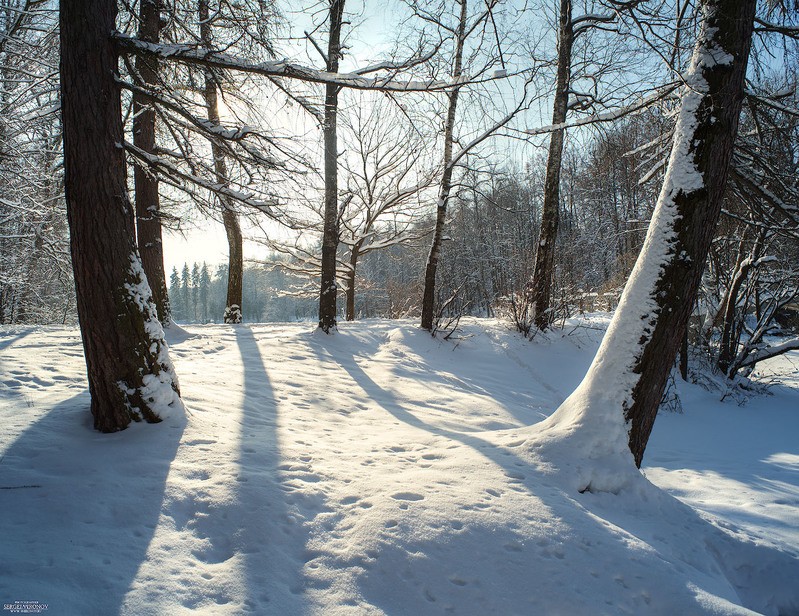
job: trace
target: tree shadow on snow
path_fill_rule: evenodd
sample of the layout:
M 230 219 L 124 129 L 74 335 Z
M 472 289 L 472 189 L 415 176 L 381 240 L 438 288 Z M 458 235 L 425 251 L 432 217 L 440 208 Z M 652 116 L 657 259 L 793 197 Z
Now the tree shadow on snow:
M 463 614 L 524 613 L 584 615 L 649 614 L 719 614 L 748 613 L 740 604 L 767 614 L 799 614 L 799 593 L 791 581 L 799 578 L 799 560 L 779 550 L 730 536 L 703 519 L 697 512 L 644 480 L 628 494 L 569 494 L 509 449 L 497 446 L 473 433 L 463 433 L 429 424 L 406 410 L 392 392 L 378 384 L 359 366 L 354 356 L 337 362 L 375 403 L 401 422 L 470 447 L 493 462 L 531 495 L 531 511 L 549 511 L 566 525 L 540 533 L 548 518 L 533 515 L 505 526 L 483 521 L 441 530 L 434 540 L 383 541 L 378 550 L 377 565 L 367 568 L 359 579 L 360 591 L 367 600 L 391 614 L 446 614 L 457 608 Z M 527 522 L 535 532 L 524 532 Z
M 5 603 L 19 600 L 45 602 L 52 613 L 107 616 L 119 613 L 126 594 L 144 560 L 160 516 L 167 477 L 185 426 L 185 419 L 181 417 L 153 425 L 137 424 L 124 431 L 104 435 L 93 430 L 88 390 L 58 404 L 24 431 L 6 451 L 0 466 L 0 511 L 4 547 L 0 570 L 0 595 Z
M 13 344 L 24 338 L 33 332 L 36 328 L 30 327 L 19 330 L 4 332 L 0 331 L 0 351 L 4 350 Z
M 736 521 L 783 529 L 789 532 L 793 530 L 791 522 L 774 515 L 773 509 L 759 507 L 760 501 L 790 508 L 799 507 L 799 452 L 796 439 L 799 422 L 790 403 L 783 408 L 773 406 L 769 397 L 762 396 L 742 408 L 713 400 L 708 409 L 692 409 L 687 412 L 707 414 L 691 431 L 686 431 L 673 416 L 659 417 L 651 439 L 647 449 L 644 471 L 655 477 L 663 471 L 668 473 L 666 481 L 671 493 L 690 498 L 697 484 L 716 487 L 720 493 L 732 495 L 731 501 L 717 496 L 697 506 L 711 514 Z M 729 465 L 726 459 L 715 454 L 722 449 L 734 452 L 735 462 Z M 683 465 L 687 455 L 692 461 L 689 469 Z M 796 391 L 792 390 L 789 400 L 796 400 Z M 752 506 L 744 506 L 750 500 Z
M 235 326 L 235 335 L 244 368 L 244 395 L 239 447 L 239 475 L 236 481 L 235 509 L 226 513 L 227 527 L 223 531 L 246 556 L 244 565 L 247 590 L 244 610 L 257 614 L 284 614 L 301 615 L 307 611 L 304 595 L 303 574 L 307 536 L 304 526 L 303 512 L 324 507 L 321 498 L 315 499 L 295 483 L 304 479 L 315 480 L 305 468 L 282 464 L 281 449 L 277 430 L 278 412 L 274 391 L 253 331 L 248 326 Z
M 0 379 L 6 379 L 10 377 L 10 375 L 5 374 L 7 368 L 4 364 L 2 352 L 12 345 L 20 341 L 32 333 L 36 329 L 31 327 L 19 330 L 6 332 L 0 331 Z M 3 380 L 0 380 L 0 384 L 2 384 Z

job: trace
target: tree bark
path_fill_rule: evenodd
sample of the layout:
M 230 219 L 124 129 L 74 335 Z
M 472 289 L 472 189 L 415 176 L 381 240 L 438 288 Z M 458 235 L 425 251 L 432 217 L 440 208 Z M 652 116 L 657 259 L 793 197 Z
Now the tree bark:
M 236 324 L 242 323 L 243 270 L 243 241 L 238 216 L 226 197 L 220 196 L 222 211 L 223 223 L 228 241 L 229 253 L 227 296 L 223 319 L 225 323 Z M 217 126 L 220 122 L 216 79 L 210 69 L 204 69 L 204 95 L 209 121 Z M 208 48 L 212 46 L 212 34 L 208 0 L 199 0 L 198 7 L 202 44 Z M 223 150 L 216 144 L 212 142 L 211 146 L 216 180 L 220 185 L 227 185 L 229 180 L 226 161 Z
M 440 182 L 435 225 L 432 242 L 425 270 L 421 317 L 421 327 L 429 331 L 433 331 L 435 308 L 436 281 L 437 267 L 441 251 L 448 204 L 452 186 L 453 164 L 453 134 L 460 88 L 455 86 L 448 95 L 449 100 L 445 128 L 444 141 L 443 174 Z M 460 0 L 461 8 L 458 28 L 453 70 L 453 78 L 456 82 L 462 74 L 462 61 L 467 15 L 467 0 Z
M 164 265 L 161 222 L 159 215 L 160 206 L 159 191 L 159 183 L 156 177 L 139 165 L 134 165 L 134 177 L 137 241 L 143 267 L 151 289 L 159 320 L 165 328 L 170 323 L 170 307 Z M 148 153 L 154 153 L 156 133 L 156 114 L 154 108 L 141 95 L 133 94 L 133 140 L 135 146 Z M 158 43 L 160 30 L 160 9 L 159 0 L 142 0 L 140 5 L 138 38 L 147 42 Z M 144 83 L 151 86 L 156 86 L 158 78 L 158 59 L 137 56 L 135 62 L 137 72 Z
M 355 292 L 356 270 L 360 252 L 361 242 L 358 242 L 351 247 L 350 262 L 350 267 L 347 274 L 348 280 L 348 286 L 346 292 L 346 321 L 355 321 Z
M 115 80 L 118 58 L 110 34 L 114 31 L 117 7 L 113 0 L 72 0 L 60 4 L 61 82 L 66 201 L 79 320 L 86 360 L 92 412 L 96 429 L 105 432 L 121 431 L 133 420 L 160 421 L 160 414 L 180 405 L 177 381 L 135 243 L 133 208 L 127 197 L 121 116 L 120 90 Z
M 732 362 L 736 357 L 741 334 L 738 324 L 738 302 L 740 291 L 759 255 L 763 239 L 762 231 L 749 252 L 749 255 L 745 257 L 744 239 L 742 239 L 739 248 L 739 254 L 728 291 L 725 295 L 720 312 L 723 314 L 722 324 L 722 334 L 719 346 L 719 353 L 717 365 L 721 372 L 730 378 L 734 377 L 735 371 L 730 370 Z
M 534 321 L 536 326 L 540 331 L 546 329 L 552 321 L 551 306 L 551 293 L 553 280 L 555 248 L 559 224 L 560 176 L 561 171 L 565 129 L 552 131 L 547 161 L 541 224 L 536 253 L 534 272 L 529 293 L 529 301 L 534 305 Z M 560 0 L 560 9 L 558 45 L 558 58 L 552 120 L 553 126 L 564 123 L 567 116 L 571 70 L 571 58 L 574 39 L 571 0 Z
M 338 218 L 338 189 L 337 114 L 339 86 L 327 83 L 325 91 L 325 102 L 323 131 L 324 135 L 324 177 L 325 185 L 324 218 L 319 309 L 319 327 L 328 334 L 336 325 L 336 305 L 338 289 L 336 279 L 336 257 L 339 239 Z M 344 7 L 344 0 L 330 0 L 329 14 L 330 30 L 329 34 L 326 67 L 328 72 L 338 73 L 339 61 L 342 55 L 340 41 Z
M 640 467 L 669 373 L 673 366 L 678 348 L 686 328 L 718 220 L 737 131 L 753 28 L 756 0 L 705 0 L 702 4 L 703 24 L 686 81 L 689 89 L 684 93 L 668 170 L 658 205 L 662 213 L 653 219 L 644 249 L 635 267 L 640 272 L 647 248 L 657 241 L 667 248 L 657 276 L 648 294 L 653 310 L 639 314 L 629 312 L 618 319 L 637 319 L 646 321 L 632 373 L 640 375 L 631 392 L 631 401 L 623 412 L 629 427 L 629 443 L 636 465 Z M 624 294 L 631 298 L 643 290 L 629 282 Z M 640 287 L 652 283 L 640 276 Z
M 605 337 L 583 381 L 552 416 L 539 425 L 540 432 L 564 435 L 552 443 L 568 440 L 575 449 L 581 490 L 617 490 L 623 485 L 622 470 L 628 455 L 640 467 L 666 384 L 686 328 L 718 220 L 737 129 L 753 27 L 756 0 L 703 0 L 701 27 L 689 69 L 683 76 L 685 83 L 664 182 L 642 248 Z M 611 474 L 607 470 L 621 463 Z
M 228 279 L 225 311 L 223 317 L 225 323 L 236 324 L 241 323 L 243 319 L 242 305 L 243 299 L 243 240 L 238 215 L 228 206 L 223 211 L 223 222 L 227 237 L 229 250 Z M 221 169 L 217 169 L 217 174 L 222 173 L 227 178 L 226 167 Z

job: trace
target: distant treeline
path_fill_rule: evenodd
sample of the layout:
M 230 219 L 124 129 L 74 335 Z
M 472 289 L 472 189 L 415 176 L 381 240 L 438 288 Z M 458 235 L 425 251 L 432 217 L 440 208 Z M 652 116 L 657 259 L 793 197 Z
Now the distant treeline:
M 317 302 L 311 297 L 297 297 L 290 294 L 292 285 L 300 281 L 278 269 L 267 266 L 257 265 L 244 267 L 242 311 L 245 322 L 265 322 L 311 320 L 316 318 Z M 209 266 L 206 262 L 191 264 L 185 263 L 180 272 L 174 267 L 170 275 L 169 294 L 173 319 L 179 323 L 221 323 L 225 307 L 228 265 Z

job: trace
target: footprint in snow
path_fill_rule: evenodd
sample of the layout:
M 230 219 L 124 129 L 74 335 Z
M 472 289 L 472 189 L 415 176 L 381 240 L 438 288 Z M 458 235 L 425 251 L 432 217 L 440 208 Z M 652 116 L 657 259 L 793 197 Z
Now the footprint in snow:
M 424 496 L 420 494 L 411 492 L 401 492 L 391 495 L 395 500 L 410 501 L 420 501 L 424 499 Z

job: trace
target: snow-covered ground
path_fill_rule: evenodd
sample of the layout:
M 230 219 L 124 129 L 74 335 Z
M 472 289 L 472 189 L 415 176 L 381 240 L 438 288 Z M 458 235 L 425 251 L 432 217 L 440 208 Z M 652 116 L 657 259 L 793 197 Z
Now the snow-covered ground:
M 496 321 L 466 320 L 459 341 L 435 340 L 409 322 L 375 321 L 341 324 L 338 335 L 325 337 L 308 324 L 190 327 L 170 345 L 188 411 L 156 425 L 138 424 L 120 434 L 104 435 L 92 431 L 81 344 L 75 328 L 0 328 L 0 599 L 9 614 L 15 601 L 40 603 L 52 615 L 313 614 L 598 615 L 799 614 L 799 353 L 775 360 L 766 367 L 785 383 L 741 406 L 696 386 L 680 385 L 685 413 L 659 416 L 645 460 L 645 475 L 612 492 L 578 492 L 569 477 L 552 469 L 546 455 L 536 453 L 535 424 L 550 414 L 580 382 L 596 350 L 607 319 L 597 315 L 529 343 Z

